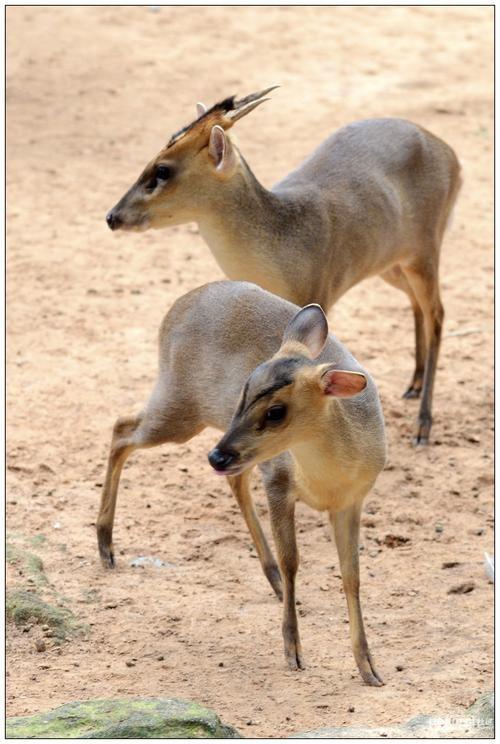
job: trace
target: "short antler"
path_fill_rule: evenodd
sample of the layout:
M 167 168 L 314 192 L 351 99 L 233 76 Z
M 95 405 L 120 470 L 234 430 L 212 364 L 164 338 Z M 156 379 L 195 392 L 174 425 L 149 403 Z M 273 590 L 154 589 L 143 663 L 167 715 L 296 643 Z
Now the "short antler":
M 249 113 L 262 103 L 270 99 L 264 96 L 281 86 L 275 85 L 256 93 L 251 94 L 238 101 L 233 99 L 233 110 L 227 112 L 228 117 L 233 123 Z
M 172 136 L 167 145 L 168 149 L 175 144 L 189 132 L 193 134 L 204 131 L 205 126 L 209 123 L 211 127 L 216 124 L 227 130 L 238 120 L 249 113 L 262 103 L 270 99 L 266 97 L 266 95 L 280 86 L 275 85 L 261 91 L 249 95 L 237 101 L 235 95 L 229 97 L 215 104 L 209 109 L 203 112 L 197 103 L 198 118 L 195 121 L 184 127 Z

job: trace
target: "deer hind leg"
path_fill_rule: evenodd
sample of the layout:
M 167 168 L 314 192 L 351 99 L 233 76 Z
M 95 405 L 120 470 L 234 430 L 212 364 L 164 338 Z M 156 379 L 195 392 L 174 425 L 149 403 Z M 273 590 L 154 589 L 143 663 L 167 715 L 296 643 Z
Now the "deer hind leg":
M 298 568 L 299 559 L 296 541 L 294 516 L 295 506 L 295 498 L 291 491 L 291 482 L 288 468 L 281 467 L 278 461 L 280 457 L 261 466 L 264 477 L 264 483 L 268 499 L 273 533 L 283 585 L 284 602 L 282 627 L 285 655 L 289 668 L 293 671 L 305 668 L 302 655 L 295 604 L 295 579 Z
M 134 440 L 134 435 L 141 422 L 141 416 L 119 418 L 114 425 L 105 481 L 96 525 L 99 552 L 103 565 L 108 568 L 114 568 L 115 564 L 112 536 L 117 496 L 120 477 L 124 463 L 133 450 L 138 446 Z
M 104 486 L 96 525 L 99 553 L 104 567 L 113 568 L 115 564 L 112 536 L 118 489 L 122 469 L 127 459 L 134 450 L 152 447 L 168 442 L 183 442 L 188 440 L 204 427 L 199 423 L 179 414 L 178 405 L 171 407 L 166 399 L 161 405 L 156 397 L 154 406 L 137 416 L 120 418 L 116 421 L 113 431 Z M 184 410 L 190 410 L 188 405 Z
M 382 679 L 375 669 L 366 638 L 359 595 L 360 580 L 359 575 L 359 537 L 361 504 L 356 504 L 341 511 L 336 512 L 330 511 L 330 520 L 332 525 L 338 552 L 343 584 L 347 602 L 351 640 L 355 660 L 363 680 L 371 686 L 380 686 L 384 684 Z
M 380 275 L 388 283 L 406 293 L 410 300 L 414 315 L 415 337 L 415 369 L 412 380 L 408 388 L 403 395 L 403 398 L 410 399 L 419 398 L 422 390 L 426 355 L 426 345 L 424 327 L 424 317 L 421 308 L 414 293 L 400 266 L 394 266 L 388 271 Z
M 427 445 L 432 424 L 432 403 L 434 383 L 444 318 L 444 309 L 440 299 L 437 261 L 418 266 L 404 267 L 404 273 L 422 310 L 423 315 L 427 349 L 421 399 L 416 432 L 413 442 L 416 445 Z
M 252 471 L 246 471 L 241 475 L 228 477 L 227 479 L 240 508 L 253 540 L 264 573 L 280 602 L 283 598 L 283 594 L 280 571 L 264 534 L 253 504 L 249 488 L 249 482 Z

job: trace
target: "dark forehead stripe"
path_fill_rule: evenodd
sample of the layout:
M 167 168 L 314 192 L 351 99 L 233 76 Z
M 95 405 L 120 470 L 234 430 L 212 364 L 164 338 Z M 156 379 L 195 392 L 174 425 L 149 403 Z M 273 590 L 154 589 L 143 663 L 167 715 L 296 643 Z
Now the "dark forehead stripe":
M 226 113 L 229 111 L 234 110 L 235 106 L 235 96 L 233 95 L 214 105 L 201 116 L 172 135 L 166 147 L 169 148 L 179 140 L 183 136 L 202 120 L 219 111 L 222 113 Z
M 297 367 L 308 363 L 308 359 L 301 357 L 290 357 L 266 364 L 257 369 L 268 373 L 268 377 L 272 379 L 272 383 L 257 393 L 247 405 L 246 404 L 250 379 L 246 384 L 239 413 L 249 408 L 262 398 L 270 395 L 280 389 L 293 383 L 294 379 L 294 371 Z
M 293 383 L 293 377 L 284 377 L 273 385 L 259 393 L 253 400 L 251 406 L 260 399 L 273 393 L 280 389 Z
M 237 415 L 241 414 L 245 408 L 246 398 L 248 390 L 249 384 L 248 379 L 244 387 L 240 403 L 237 409 L 236 414 Z

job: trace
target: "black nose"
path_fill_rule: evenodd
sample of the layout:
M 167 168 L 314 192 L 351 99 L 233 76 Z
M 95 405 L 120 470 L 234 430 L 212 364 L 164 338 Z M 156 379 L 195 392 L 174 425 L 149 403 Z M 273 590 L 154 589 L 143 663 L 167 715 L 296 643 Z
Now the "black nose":
M 121 218 L 116 215 L 113 211 L 110 211 L 106 216 L 106 221 L 110 229 L 113 230 L 117 229 L 122 223 L 122 222 Z
M 219 450 L 216 446 L 208 455 L 208 459 L 211 465 L 215 470 L 219 471 L 223 471 L 227 469 L 238 457 L 237 453 L 226 451 Z

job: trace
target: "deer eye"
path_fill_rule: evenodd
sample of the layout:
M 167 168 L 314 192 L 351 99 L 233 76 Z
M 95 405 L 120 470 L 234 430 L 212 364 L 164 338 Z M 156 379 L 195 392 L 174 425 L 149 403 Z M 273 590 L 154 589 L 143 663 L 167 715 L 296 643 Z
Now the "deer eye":
M 282 421 L 286 417 L 287 407 L 281 404 L 272 406 L 266 411 L 265 416 L 265 423 L 277 423 Z
M 171 175 L 171 167 L 164 165 L 160 165 L 156 167 L 155 175 L 156 179 L 161 181 L 168 180 Z

